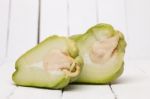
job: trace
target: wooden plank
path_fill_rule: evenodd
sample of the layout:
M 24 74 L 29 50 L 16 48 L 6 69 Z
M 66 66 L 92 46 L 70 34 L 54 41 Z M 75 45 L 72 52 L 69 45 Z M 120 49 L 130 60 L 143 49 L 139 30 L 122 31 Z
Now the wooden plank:
M 47 37 L 51 35 L 57 34 L 65 36 L 67 35 L 67 4 L 66 0 L 41 0 L 41 19 L 40 24 L 41 22 L 40 29 L 40 41 L 41 41 Z
M 4 64 L 1 64 L 0 69 L 0 99 L 8 99 L 9 97 L 13 92 L 16 88 L 16 86 L 14 86 L 11 78 L 13 71 L 14 71 L 13 62 L 8 61 L 6 60 Z
M 68 87 L 64 89 L 63 96 L 63 98 L 61 99 L 86 99 L 84 98 L 88 99 L 92 99 L 94 96 L 94 99 L 114 99 L 114 97 L 109 87 L 110 86 L 104 85 L 69 85 Z
M 147 75 L 141 70 L 136 66 L 140 65 L 135 63 L 137 62 L 133 62 L 129 61 L 131 62 L 126 62 L 125 69 L 125 71 L 122 77 L 120 77 L 120 79 L 112 84 L 112 87 L 117 97 L 117 99 L 149 99 L 150 97 L 150 93 L 149 95 L 150 89 L 150 84 L 149 86 L 150 80 L 150 76 Z
M 126 29 L 126 13 L 124 0 L 98 0 L 98 8 L 99 16 L 98 14 L 99 20 L 99 22 L 112 24 L 115 28 L 120 30 L 120 31 L 124 32 L 125 35 L 128 36 Z
M 23 87 L 19 87 L 15 90 L 14 94 L 11 95 L 9 99 L 61 99 L 61 92 L 60 90 L 58 94 L 58 91 L 56 90 L 51 91 L 50 89 L 45 89 L 35 88 Z
M 69 11 L 68 9 L 69 23 L 69 31 L 70 35 L 82 33 L 86 32 L 88 28 L 96 24 L 96 1 L 94 0 L 68 0 L 68 7 Z
M 38 0 L 12 0 L 11 5 L 11 12 L 10 29 L 9 38 L 8 55 L 9 57 L 14 60 L 24 53 L 26 51 L 31 48 L 35 45 L 37 41 L 37 37 L 38 15 Z
M 149 75 L 150 77 L 150 65 L 149 67 L 150 63 L 150 60 L 139 60 L 141 61 L 137 60 L 132 61 L 136 64 L 136 68 L 137 66 L 141 71 L 147 75 Z
M 6 53 L 7 39 L 8 25 L 9 8 L 9 0 L 0 0 L 0 63 L 2 60 L 2 58 L 3 60 L 6 55 Z
M 148 0 L 127 0 L 126 2 L 127 8 L 126 6 L 127 10 L 127 16 L 128 26 L 129 38 L 130 36 L 129 47 L 130 51 L 128 53 L 130 54 L 131 58 L 132 59 L 136 60 L 136 59 L 140 60 L 145 59 L 150 59 L 150 52 L 149 54 L 150 48 L 150 43 L 149 45 L 150 39 L 149 40 L 150 34 L 150 27 L 149 29 L 150 23 L 150 10 L 149 12 L 150 6 L 150 1 Z

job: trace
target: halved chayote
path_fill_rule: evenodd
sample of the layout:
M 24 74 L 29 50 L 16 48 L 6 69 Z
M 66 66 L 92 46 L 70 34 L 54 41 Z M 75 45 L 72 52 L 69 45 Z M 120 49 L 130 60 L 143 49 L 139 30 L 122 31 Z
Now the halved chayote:
M 72 36 L 70 38 L 74 40 L 76 42 L 79 49 L 79 55 L 82 56 L 82 57 L 84 61 L 84 65 L 81 73 L 79 79 L 78 78 L 75 82 L 81 83 L 85 83 L 102 84 L 109 83 L 116 79 L 122 74 L 124 66 L 124 58 L 126 43 L 123 34 L 119 31 L 114 29 L 111 25 L 103 23 L 99 24 L 98 24 L 89 29 L 86 33 Z
M 16 71 L 14 72 L 12 77 L 14 82 L 18 85 L 24 86 L 43 87 L 47 88 L 58 89 L 63 88 L 68 85 L 68 83 L 73 81 L 77 79 L 80 73 L 82 64 L 83 64 L 82 58 L 78 55 L 78 49 L 74 41 L 64 37 L 54 36 L 50 36 L 52 37 L 49 37 L 33 48 L 32 49 L 28 51 L 17 60 L 15 68 L 16 68 Z
M 14 82 L 18 85 L 27 86 L 42 87 L 56 89 L 64 88 L 66 86 L 71 82 L 84 83 L 92 83 L 94 84 L 109 83 L 116 79 L 122 74 L 123 70 L 124 61 L 123 60 L 125 51 L 126 43 L 123 34 L 119 31 L 114 29 L 111 25 L 102 23 L 95 26 L 89 29 L 86 33 L 72 36 L 70 37 L 72 40 L 69 39 L 64 37 L 54 36 L 49 37 L 38 45 L 27 52 L 17 60 L 16 65 L 16 70 L 13 74 L 13 78 Z M 83 63 L 84 60 L 84 65 L 82 71 L 81 70 Z

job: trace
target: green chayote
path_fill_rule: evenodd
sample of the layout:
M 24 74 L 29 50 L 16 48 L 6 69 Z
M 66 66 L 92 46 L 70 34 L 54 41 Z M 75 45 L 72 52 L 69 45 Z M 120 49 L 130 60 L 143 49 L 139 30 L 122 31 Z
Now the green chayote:
M 41 87 L 49 88 L 54 89 L 59 89 L 63 88 L 72 82 L 79 83 L 103 84 L 106 84 L 111 82 L 116 79 L 122 74 L 124 67 L 124 56 L 125 52 L 126 42 L 123 35 L 120 31 L 114 29 L 111 25 L 103 23 L 95 25 L 86 32 L 87 33 L 70 36 L 69 38 L 57 36 L 56 35 L 48 37 L 48 38 L 21 56 L 16 62 L 15 66 L 16 70 L 13 74 L 12 78 L 16 85 L 26 86 Z
M 12 78 L 16 85 L 26 86 L 41 87 L 56 89 L 60 89 L 63 88 L 68 85 L 68 83 L 73 81 L 77 79 L 80 73 L 82 64 L 83 64 L 82 58 L 78 55 L 78 49 L 75 42 L 74 41 L 64 37 L 54 36 L 50 36 L 52 37 L 49 37 L 45 40 L 30 50 L 28 51 L 17 60 L 15 66 L 16 70 L 13 74 Z
M 122 74 L 124 67 L 124 56 L 126 44 L 123 34 L 119 31 L 114 29 L 111 25 L 103 23 L 99 24 L 98 24 L 89 29 L 86 33 L 77 35 L 74 35 L 69 38 L 73 39 L 76 42 L 79 49 L 79 55 L 82 56 L 82 57 L 84 61 L 84 65 L 81 73 L 79 79 L 78 79 L 74 82 L 81 83 L 87 83 L 100 84 L 104 84 L 109 83 L 116 79 Z

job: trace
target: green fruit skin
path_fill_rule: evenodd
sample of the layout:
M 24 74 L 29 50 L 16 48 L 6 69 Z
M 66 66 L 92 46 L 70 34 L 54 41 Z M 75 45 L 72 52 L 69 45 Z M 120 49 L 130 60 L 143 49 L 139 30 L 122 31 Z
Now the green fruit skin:
M 105 65 L 111 68 L 100 68 L 98 64 L 89 64 L 88 60 L 87 62 L 85 55 L 84 57 L 85 52 L 88 52 L 88 50 L 95 40 L 96 39 L 100 39 L 105 36 L 106 37 L 111 37 L 117 34 L 118 33 L 111 25 L 103 23 L 100 24 L 98 24 L 89 29 L 86 33 L 82 34 L 76 35 L 71 36 L 70 38 L 74 40 L 77 44 L 80 52 L 79 51 L 79 55 L 83 57 L 84 63 L 84 65 L 81 73 L 79 79 L 76 80 L 75 83 L 82 83 L 99 84 L 106 84 L 110 83 L 115 80 L 123 73 L 124 67 L 124 56 L 125 52 L 126 42 L 122 33 L 119 32 L 120 37 L 117 48 L 116 47 L 116 52 L 115 56 L 114 61 L 111 61 L 111 59 L 105 63 L 109 65 Z
M 55 35 L 49 37 L 36 46 L 30 50 L 28 51 L 24 54 L 16 61 L 15 66 L 16 71 L 14 72 L 12 76 L 12 80 L 14 81 L 16 85 L 24 86 L 39 87 L 46 88 L 57 89 L 61 89 L 68 85 L 70 81 L 74 81 L 73 80 L 78 78 L 78 76 L 73 78 L 66 75 L 65 73 L 61 72 L 59 73 L 61 74 L 56 74 L 51 72 L 47 72 L 40 68 L 38 68 L 35 66 L 29 66 L 29 65 L 42 59 L 43 58 L 39 58 L 44 54 L 50 50 L 54 47 L 59 48 L 59 47 L 63 50 L 66 50 L 72 58 L 74 58 L 77 64 L 79 64 L 81 67 L 83 62 L 81 56 L 79 59 L 78 53 L 78 49 L 75 44 L 73 40 L 68 39 L 64 37 L 60 37 Z M 60 46 L 55 45 L 55 41 L 58 41 L 58 45 L 60 43 L 62 43 Z M 43 51 L 43 52 L 39 53 L 38 51 L 39 49 Z M 51 47 L 51 44 L 53 44 L 53 47 Z M 63 41 L 64 42 L 66 43 L 64 45 Z

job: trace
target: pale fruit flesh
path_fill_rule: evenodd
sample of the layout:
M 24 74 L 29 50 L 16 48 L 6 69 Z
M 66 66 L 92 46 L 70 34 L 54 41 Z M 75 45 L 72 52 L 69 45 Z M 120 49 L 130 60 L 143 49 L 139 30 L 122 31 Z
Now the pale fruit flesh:
M 13 74 L 12 78 L 16 85 L 26 86 L 41 87 L 56 89 L 64 88 L 66 86 L 72 81 L 76 79 L 79 76 L 82 64 L 82 59 L 78 54 L 78 50 L 74 43 L 75 42 L 64 37 L 55 36 L 51 36 L 27 52 L 17 60 L 16 65 L 16 70 Z
M 106 84 L 111 82 L 118 78 L 122 73 L 123 72 L 124 64 L 124 58 L 126 43 L 124 37 L 122 33 L 114 29 L 111 25 L 103 23 L 102 24 L 98 24 L 89 29 L 87 32 L 81 35 L 77 35 L 70 37 L 72 39 L 77 42 L 78 47 L 80 51 L 79 54 L 80 55 L 81 55 L 84 61 L 84 65 L 81 73 L 79 77 L 76 82 L 79 83 L 83 83 L 102 84 Z

